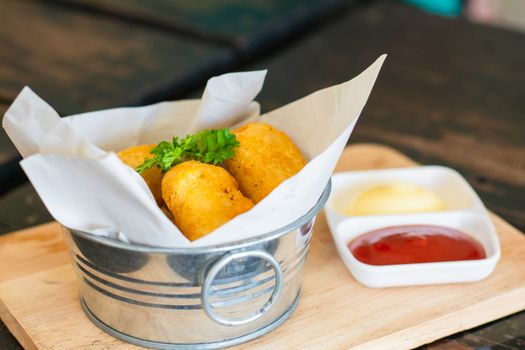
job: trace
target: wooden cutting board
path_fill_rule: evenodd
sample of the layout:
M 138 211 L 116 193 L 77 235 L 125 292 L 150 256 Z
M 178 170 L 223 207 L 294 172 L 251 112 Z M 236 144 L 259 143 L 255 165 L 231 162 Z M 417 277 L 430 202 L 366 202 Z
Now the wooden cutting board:
M 492 215 L 500 239 L 502 252 L 501 259 L 493 274 L 483 281 L 465 284 L 379 289 L 367 288 L 356 282 L 340 260 L 322 213 L 317 221 L 309 255 L 304 272 L 302 297 L 295 313 L 281 326 L 267 335 L 235 348 L 242 349 L 397 349 L 412 348 L 463 330 L 477 326 L 521 310 L 525 309 L 525 235 L 497 216 Z M 140 349 L 105 334 L 90 322 L 82 312 L 79 302 L 78 288 L 72 267 L 69 263 L 59 224 L 51 223 L 0 237 L 0 316 L 25 349 Z M 363 144 L 350 147 L 344 152 L 337 169 L 348 170 L 414 166 L 414 162 L 393 149 L 378 145 Z

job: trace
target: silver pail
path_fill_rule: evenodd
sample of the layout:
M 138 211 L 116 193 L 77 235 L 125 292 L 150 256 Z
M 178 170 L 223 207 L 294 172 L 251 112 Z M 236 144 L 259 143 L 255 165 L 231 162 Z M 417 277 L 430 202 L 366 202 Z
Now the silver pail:
M 329 195 L 331 186 L 329 182 L 318 202 L 310 211 L 293 223 L 273 232 L 246 240 L 203 248 L 162 248 L 127 244 L 86 233 L 64 228 L 67 244 L 80 285 L 81 303 L 87 315 L 95 324 L 108 333 L 127 342 L 154 349 L 215 349 L 245 342 L 267 333 L 284 322 L 291 314 L 298 303 L 302 270 L 312 234 L 312 229 L 316 216 L 324 205 Z

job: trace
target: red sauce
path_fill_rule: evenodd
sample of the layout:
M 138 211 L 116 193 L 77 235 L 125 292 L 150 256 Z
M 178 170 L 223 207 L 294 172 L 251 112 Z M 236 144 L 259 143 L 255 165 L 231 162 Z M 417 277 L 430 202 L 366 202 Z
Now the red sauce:
M 474 238 L 460 231 L 448 227 L 429 225 L 404 225 L 382 228 L 365 233 L 349 243 L 348 247 L 357 260 L 370 265 L 388 265 L 451 261 L 484 259 L 486 254 L 481 244 Z

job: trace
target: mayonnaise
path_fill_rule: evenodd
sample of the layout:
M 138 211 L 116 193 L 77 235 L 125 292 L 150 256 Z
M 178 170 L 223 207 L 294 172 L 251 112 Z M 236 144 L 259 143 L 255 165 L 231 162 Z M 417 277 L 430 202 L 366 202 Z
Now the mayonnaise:
M 446 209 L 445 204 L 435 193 L 428 189 L 420 186 L 402 182 L 396 182 L 394 183 L 377 185 L 367 189 L 357 195 L 358 196 L 345 207 L 344 213 L 348 215 L 363 215 L 386 214 L 402 214 L 428 212 L 441 211 Z

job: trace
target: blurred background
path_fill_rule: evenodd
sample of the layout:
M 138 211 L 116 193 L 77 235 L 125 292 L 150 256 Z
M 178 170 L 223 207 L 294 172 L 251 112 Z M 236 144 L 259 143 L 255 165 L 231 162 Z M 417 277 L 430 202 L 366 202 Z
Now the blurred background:
M 267 79 L 259 98 L 263 111 L 268 111 L 322 88 L 346 81 L 360 72 L 384 52 L 389 54 L 374 90 L 350 141 L 382 143 L 397 148 L 420 162 L 448 165 L 460 171 L 476 189 L 488 207 L 522 230 L 525 225 L 525 1 L 521 0 L 367 0 L 201 0 L 193 1 L 159 0 L 0 0 L 0 115 L 4 113 L 23 86 L 28 85 L 64 116 L 98 109 L 149 104 L 164 100 L 199 98 L 209 77 L 227 72 L 269 68 Z M 20 158 L 4 131 L 0 129 L 0 234 L 52 220 L 18 165 Z M 501 349 L 525 347 L 525 317 L 523 313 L 498 323 L 445 341 L 474 345 L 503 344 Z M 19 346 L 0 325 L 0 349 L 14 349 Z

